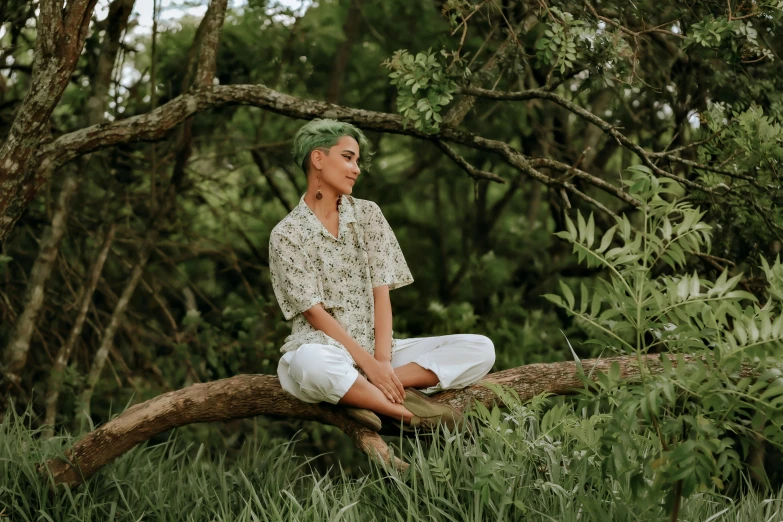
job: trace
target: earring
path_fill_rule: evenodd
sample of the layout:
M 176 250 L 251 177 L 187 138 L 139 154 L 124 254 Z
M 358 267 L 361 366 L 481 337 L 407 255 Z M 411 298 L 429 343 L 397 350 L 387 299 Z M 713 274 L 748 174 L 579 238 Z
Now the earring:
M 322 194 L 320 189 L 321 181 L 320 171 L 319 169 L 318 176 L 318 190 L 315 197 L 316 197 L 317 200 L 321 200 L 323 198 L 323 194 Z

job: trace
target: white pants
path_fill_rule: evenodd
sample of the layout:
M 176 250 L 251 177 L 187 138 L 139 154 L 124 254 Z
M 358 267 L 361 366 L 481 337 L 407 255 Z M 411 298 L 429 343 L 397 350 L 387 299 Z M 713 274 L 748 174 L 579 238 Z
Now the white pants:
M 423 391 L 429 393 L 448 389 L 463 388 L 478 381 L 488 373 L 495 361 L 494 345 L 490 339 L 484 336 L 471 334 L 456 334 L 436 337 L 404 339 L 397 340 L 390 364 L 395 368 L 412 362 L 435 373 L 439 380 L 438 384 Z M 278 374 L 282 388 L 304 402 L 314 403 L 323 401 L 336 404 L 353 385 L 359 375 L 352 358 L 346 350 L 329 345 L 317 344 L 305 344 L 295 350 L 285 353 L 278 363 Z

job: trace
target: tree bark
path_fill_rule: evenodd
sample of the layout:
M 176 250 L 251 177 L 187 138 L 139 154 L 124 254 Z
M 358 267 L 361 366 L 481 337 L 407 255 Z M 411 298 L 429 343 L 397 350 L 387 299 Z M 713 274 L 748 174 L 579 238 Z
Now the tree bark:
M 216 58 L 217 48 L 227 5 L 227 0 L 214 0 L 210 4 L 198 28 L 188 55 L 187 72 L 183 80 L 181 91 L 186 92 L 192 87 L 212 85 L 216 67 Z M 192 133 L 193 117 L 189 117 L 182 126 L 177 141 L 175 162 L 171 180 L 171 186 L 178 186 L 184 178 L 185 170 L 192 151 Z
M 31 202 L 43 182 L 38 175 L 39 163 L 36 153 L 40 144 L 49 134 L 49 119 L 70 80 L 85 43 L 92 12 L 98 0 L 75 0 L 68 2 L 67 7 L 62 10 L 62 3 L 55 0 L 41 0 L 39 7 L 40 12 L 36 25 L 37 31 L 31 87 L 18 111 L 6 140 L 0 148 L 0 242 L 5 241 L 13 226 Z
M 194 423 L 224 421 L 261 415 L 269 415 L 318 421 L 336 426 L 346 433 L 362 451 L 380 462 L 404 468 L 404 463 L 391 457 L 388 447 L 379 434 L 371 431 L 346 416 L 340 407 L 323 403 L 313 404 L 304 403 L 283 391 L 277 378 L 269 375 L 239 375 L 226 379 L 192 385 L 186 388 L 166 393 L 130 408 L 112 420 L 91 432 L 64 453 L 64 458 L 51 459 L 41 471 L 51 473 L 54 484 L 78 485 L 91 477 L 101 468 L 140 443 L 173 428 Z M 629 382 L 638 381 L 641 372 L 658 373 L 662 370 L 660 355 L 647 355 L 640 359 L 634 356 L 546 364 L 532 364 L 490 374 L 481 382 L 461 390 L 450 390 L 434 395 L 433 400 L 451 405 L 464 413 L 476 400 L 485 406 L 502 405 L 499 399 L 485 384 L 497 384 L 513 389 L 524 402 L 542 393 L 561 395 L 571 394 L 583 387 L 579 365 L 594 381 L 598 374 L 608 372 L 615 362 L 619 367 L 621 378 Z M 676 356 L 668 356 L 674 366 L 678 363 Z M 693 360 L 693 356 L 682 356 L 686 363 Z
M 67 176 L 61 190 L 51 224 L 44 232 L 39 253 L 31 270 L 24 299 L 24 307 L 22 312 L 18 317 L 4 353 L 5 378 L 10 388 L 19 384 L 39 312 L 44 302 L 45 284 L 49 278 L 54 260 L 57 256 L 59 244 L 65 232 L 70 201 L 78 187 L 78 178 Z
M 66 174 L 50 226 L 45 230 L 40 250 L 32 269 L 26 292 L 23 311 L 16 322 L 13 333 L 9 339 L 4 356 L 5 376 L 11 386 L 18 384 L 21 378 L 21 372 L 26 362 L 32 335 L 43 301 L 46 284 L 51 274 L 52 265 L 58 254 L 60 243 L 65 233 L 70 210 L 70 201 L 78 191 L 89 161 L 88 155 L 80 161 L 79 167 Z M 103 115 L 108 105 L 108 98 L 111 76 L 119 49 L 122 35 L 126 28 L 135 0 L 114 0 L 109 7 L 109 12 L 105 21 L 107 29 L 102 45 L 96 68 L 91 81 L 92 92 L 87 104 L 85 123 L 89 126 L 98 124 L 104 119 Z M 52 164 L 45 168 L 54 168 Z M 46 179 L 51 175 L 43 175 Z
M 223 25 L 227 6 L 227 0 L 212 0 L 202 22 L 205 27 L 202 40 L 199 44 L 199 57 L 194 85 L 198 86 L 207 86 L 213 84 L 216 68 L 217 53 L 219 44 L 221 30 Z
M 197 112 L 237 104 L 256 106 L 290 117 L 305 119 L 328 117 L 355 124 L 366 130 L 408 135 L 427 140 L 437 139 L 451 141 L 473 148 L 496 153 L 506 162 L 524 174 L 547 185 L 560 183 L 556 179 L 540 172 L 531 165 L 531 159 L 504 142 L 486 138 L 444 124 L 437 135 L 429 135 L 410 126 L 404 127 L 399 115 L 345 107 L 314 100 L 300 99 L 260 85 L 232 85 L 203 87 L 179 96 L 155 110 L 148 113 L 103 125 L 90 127 L 64 135 L 43 147 L 40 152 L 41 160 L 59 165 L 87 153 L 119 144 L 142 141 L 155 141 L 162 138 L 174 127 Z M 546 167 L 568 171 L 571 176 L 582 180 L 635 207 L 639 203 L 621 188 L 574 167 L 551 160 L 546 160 Z M 488 179 L 498 180 L 497 175 Z M 536 90 L 532 97 L 540 95 Z M 574 187 L 566 183 L 570 190 Z

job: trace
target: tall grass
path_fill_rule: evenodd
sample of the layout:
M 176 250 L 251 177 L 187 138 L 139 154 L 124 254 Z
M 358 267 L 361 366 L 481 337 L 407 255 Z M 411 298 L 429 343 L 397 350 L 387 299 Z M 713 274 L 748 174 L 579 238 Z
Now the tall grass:
M 99 473 L 83 487 L 51 493 L 47 480 L 38 474 L 35 466 L 56 455 L 73 442 L 68 436 L 42 441 L 37 430 L 29 428 L 29 415 L 17 417 L 10 413 L 0 426 L 0 513 L 14 521 L 349 521 L 475 521 L 498 520 L 553 521 L 659 521 L 667 517 L 658 499 L 635 500 L 627 483 L 605 475 L 599 455 L 589 448 L 596 446 L 601 416 L 575 411 L 569 403 L 546 404 L 546 399 L 538 398 L 527 404 L 513 403 L 507 411 L 479 409 L 472 414 L 466 430 L 429 440 L 391 441 L 396 451 L 412 465 L 404 474 L 371 466 L 366 476 L 355 478 L 338 469 L 326 475 L 313 471 L 310 460 L 296 457 L 294 444 L 264 439 L 246 445 L 238 458 L 229 462 L 218 451 L 185 441 L 174 433 L 166 443 L 135 448 Z M 711 522 L 779 521 L 783 519 L 783 493 L 764 495 L 751 492 L 736 500 L 710 492 L 698 493 L 684 504 L 680 520 Z

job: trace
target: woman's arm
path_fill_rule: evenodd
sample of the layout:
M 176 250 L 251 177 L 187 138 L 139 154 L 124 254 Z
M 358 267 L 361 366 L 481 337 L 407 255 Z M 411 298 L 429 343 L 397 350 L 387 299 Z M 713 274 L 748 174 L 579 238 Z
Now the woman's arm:
M 384 285 L 373 288 L 374 306 L 375 357 L 378 362 L 390 362 L 391 358 L 392 326 L 392 311 L 389 294 L 389 289 L 388 285 Z
M 328 336 L 342 344 L 348 351 L 358 366 L 364 370 L 367 365 L 374 362 L 372 356 L 363 349 L 345 330 L 335 318 L 325 311 L 321 304 L 317 304 L 302 313 L 306 320 L 312 325 L 314 329 L 322 331 Z
M 382 391 L 390 401 L 402 403 L 404 399 L 404 389 L 396 376 L 390 363 L 383 365 L 377 361 L 349 335 L 336 319 L 324 310 L 320 303 L 301 313 L 314 329 L 321 331 L 344 346 L 358 366 L 362 369 L 367 376 L 368 380 Z
M 382 285 L 377 287 L 373 288 L 374 308 L 375 359 L 387 374 L 391 374 L 391 384 L 397 393 L 401 403 L 404 400 L 405 392 L 404 388 L 391 364 L 392 326 L 392 311 L 389 294 L 389 285 Z

